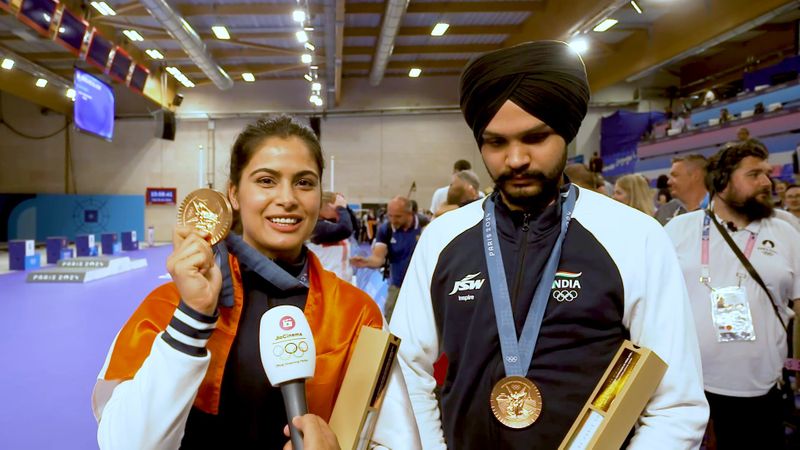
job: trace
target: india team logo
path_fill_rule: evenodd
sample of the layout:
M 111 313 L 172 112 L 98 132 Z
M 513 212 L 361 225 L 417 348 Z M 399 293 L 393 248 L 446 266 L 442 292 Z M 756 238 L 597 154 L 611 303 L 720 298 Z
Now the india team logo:
M 580 278 L 583 272 L 575 273 L 564 271 L 556 272 L 552 287 L 552 298 L 560 302 L 571 302 L 577 299 L 580 293 L 581 287 Z

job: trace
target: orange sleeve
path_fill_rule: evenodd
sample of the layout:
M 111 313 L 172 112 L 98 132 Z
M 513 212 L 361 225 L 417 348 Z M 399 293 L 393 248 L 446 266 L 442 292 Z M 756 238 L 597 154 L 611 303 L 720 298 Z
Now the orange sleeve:
M 105 372 L 102 377 L 105 380 L 127 380 L 133 378 L 149 355 L 154 341 L 159 332 L 164 331 L 170 321 L 179 302 L 180 296 L 174 283 L 169 283 L 158 287 L 149 294 L 136 310 L 119 332 Z

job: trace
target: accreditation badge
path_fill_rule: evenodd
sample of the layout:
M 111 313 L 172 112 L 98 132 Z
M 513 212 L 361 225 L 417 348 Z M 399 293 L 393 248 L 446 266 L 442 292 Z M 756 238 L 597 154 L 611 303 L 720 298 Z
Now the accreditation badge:
M 710 297 L 713 324 L 716 330 L 718 342 L 756 341 L 750 308 L 745 289 L 739 285 L 711 290 Z

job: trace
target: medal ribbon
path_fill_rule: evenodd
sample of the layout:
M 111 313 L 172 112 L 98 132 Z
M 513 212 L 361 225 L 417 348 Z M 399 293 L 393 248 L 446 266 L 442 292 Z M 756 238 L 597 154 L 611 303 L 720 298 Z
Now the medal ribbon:
M 535 291 L 531 307 L 528 312 L 519 341 L 517 336 L 500 246 L 496 223 L 495 206 L 493 199 L 487 200 L 483 226 L 484 249 L 501 349 L 506 376 L 526 376 L 530 365 L 560 257 L 562 246 L 576 201 L 577 194 L 574 186 L 570 185 L 566 198 L 562 203 L 560 231 L 554 247 L 547 261 L 540 281 Z
M 220 305 L 228 307 L 233 307 L 233 288 L 231 272 L 228 263 L 228 252 L 232 253 L 240 263 L 245 265 L 274 286 L 284 291 L 301 288 L 308 288 L 308 263 L 306 262 L 301 273 L 298 277 L 294 277 L 274 262 L 246 243 L 238 234 L 230 232 L 225 239 L 214 247 L 216 263 L 221 269 L 223 280 L 220 296 Z

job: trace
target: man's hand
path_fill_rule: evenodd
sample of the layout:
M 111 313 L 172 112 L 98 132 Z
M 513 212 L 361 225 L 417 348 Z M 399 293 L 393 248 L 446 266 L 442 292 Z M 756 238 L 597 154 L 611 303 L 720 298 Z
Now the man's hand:
M 294 417 L 292 421 L 293 425 L 303 433 L 303 442 L 304 450 L 341 450 L 337 438 L 326 422 L 318 416 L 311 414 L 305 414 L 307 415 Z M 285 445 L 283 450 L 294 450 L 290 440 Z M 288 425 L 284 427 L 284 436 L 290 437 Z

